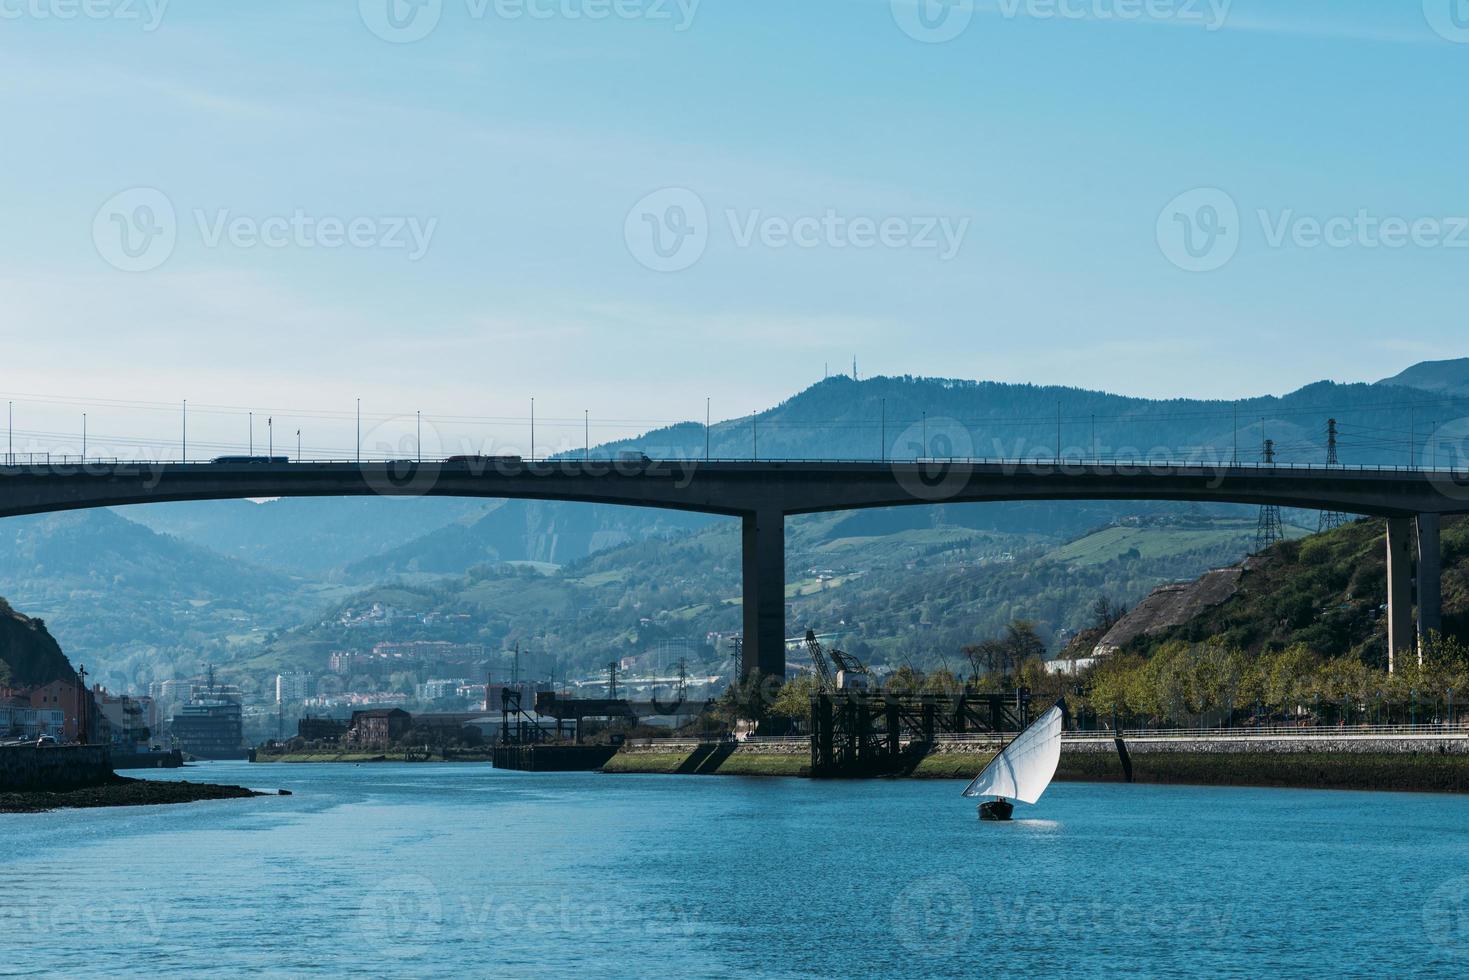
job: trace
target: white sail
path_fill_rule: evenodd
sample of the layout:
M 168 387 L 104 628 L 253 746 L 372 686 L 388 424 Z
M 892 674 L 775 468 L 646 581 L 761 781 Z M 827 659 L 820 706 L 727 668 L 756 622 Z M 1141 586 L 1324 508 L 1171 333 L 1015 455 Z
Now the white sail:
M 1057 705 L 1048 710 L 1005 747 L 965 789 L 963 796 L 993 796 L 1029 804 L 1036 803 L 1048 787 L 1059 764 L 1063 715 L 1061 706 Z

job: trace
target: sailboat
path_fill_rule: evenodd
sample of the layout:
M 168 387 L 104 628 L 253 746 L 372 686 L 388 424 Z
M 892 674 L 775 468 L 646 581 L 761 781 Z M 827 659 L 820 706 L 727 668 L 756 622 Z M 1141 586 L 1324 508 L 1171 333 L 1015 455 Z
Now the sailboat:
M 964 790 L 964 797 L 995 797 L 978 806 L 980 820 L 1009 821 L 1014 808 L 1012 801 L 1033 805 L 1038 801 L 1050 784 L 1058 767 L 1066 707 L 1064 699 L 1046 711 L 1002 749 Z

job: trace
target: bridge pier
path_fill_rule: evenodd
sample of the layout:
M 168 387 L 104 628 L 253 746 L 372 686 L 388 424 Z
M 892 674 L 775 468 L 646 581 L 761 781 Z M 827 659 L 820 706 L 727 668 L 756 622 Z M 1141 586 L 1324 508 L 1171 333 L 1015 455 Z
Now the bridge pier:
M 1418 554 L 1417 573 L 1417 617 L 1420 661 L 1422 656 L 1424 641 L 1433 633 L 1441 632 L 1442 624 L 1440 516 L 1435 514 L 1419 514 L 1416 520 Z
M 1406 518 L 1389 518 L 1386 523 L 1388 626 L 1388 671 L 1392 674 L 1403 657 L 1415 648 L 1412 612 L 1412 576 L 1410 519 Z
M 743 626 L 743 638 L 741 672 L 743 679 L 750 680 L 752 672 L 762 678 L 770 675 L 783 680 L 785 673 L 785 605 L 784 514 L 778 510 L 761 510 L 742 516 Z

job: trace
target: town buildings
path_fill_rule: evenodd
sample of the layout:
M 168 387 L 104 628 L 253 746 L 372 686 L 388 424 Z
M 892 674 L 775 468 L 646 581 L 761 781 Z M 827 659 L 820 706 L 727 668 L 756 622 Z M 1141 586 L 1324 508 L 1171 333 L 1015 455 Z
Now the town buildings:
M 374 747 L 386 747 L 401 738 L 411 727 L 412 719 L 409 713 L 399 708 L 380 708 L 353 712 L 346 740 L 356 745 Z

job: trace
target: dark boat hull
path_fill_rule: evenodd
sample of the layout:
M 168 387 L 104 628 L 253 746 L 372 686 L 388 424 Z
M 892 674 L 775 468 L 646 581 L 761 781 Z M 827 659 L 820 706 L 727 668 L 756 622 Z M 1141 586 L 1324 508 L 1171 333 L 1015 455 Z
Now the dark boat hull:
M 1013 805 L 1007 801 L 998 799 L 980 804 L 978 808 L 980 821 L 1010 821 L 1014 809 Z

